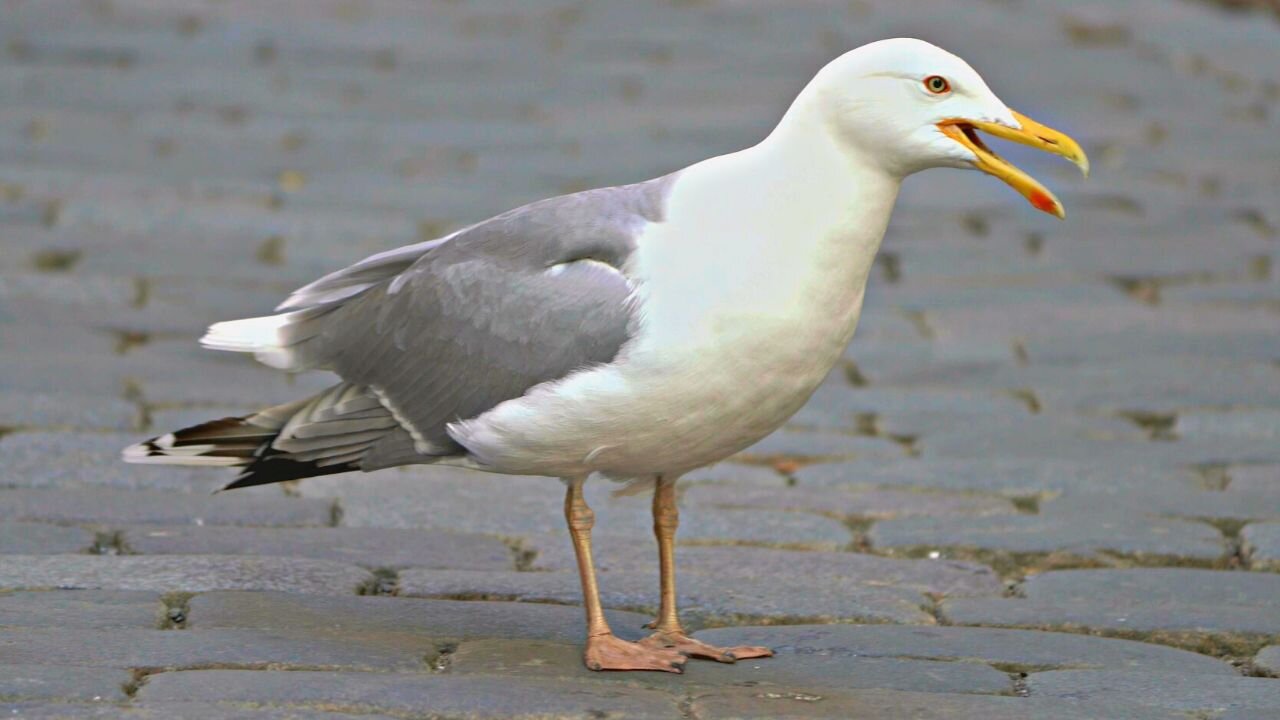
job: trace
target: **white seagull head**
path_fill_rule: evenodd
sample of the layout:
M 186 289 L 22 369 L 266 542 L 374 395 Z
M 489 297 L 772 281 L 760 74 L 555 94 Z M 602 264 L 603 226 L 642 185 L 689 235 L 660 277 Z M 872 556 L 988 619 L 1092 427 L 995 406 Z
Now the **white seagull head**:
M 1038 209 L 1063 218 L 1064 208 L 1049 189 L 987 148 L 977 131 L 1060 155 L 1076 164 L 1087 176 L 1088 160 L 1080 145 L 1065 134 L 1040 124 L 1006 107 L 968 62 L 923 40 L 900 38 L 874 42 L 848 52 L 823 67 L 801 97 L 846 149 L 898 178 L 933 167 L 977 169 L 996 176 L 1017 190 Z

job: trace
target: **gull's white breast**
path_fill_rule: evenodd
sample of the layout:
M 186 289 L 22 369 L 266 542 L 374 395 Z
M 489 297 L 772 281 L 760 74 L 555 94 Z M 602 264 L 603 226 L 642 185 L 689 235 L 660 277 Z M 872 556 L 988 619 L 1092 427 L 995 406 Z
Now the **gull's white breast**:
M 451 433 L 485 464 L 503 472 L 573 476 L 599 471 L 618 478 L 681 473 L 722 459 L 770 434 L 801 407 L 841 355 L 857 323 L 868 271 L 884 231 L 896 186 L 874 196 L 871 203 L 845 203 L 781 183 L 778 176 L 753 171 L 762 160 L 757 149 L 713 159 L 685 170 L 674 188 L 665 221 L 646 226 L 625 272 L 636 287 L 637 332 L 615 361 L 537 387 L 471 421 L 451 426 Z

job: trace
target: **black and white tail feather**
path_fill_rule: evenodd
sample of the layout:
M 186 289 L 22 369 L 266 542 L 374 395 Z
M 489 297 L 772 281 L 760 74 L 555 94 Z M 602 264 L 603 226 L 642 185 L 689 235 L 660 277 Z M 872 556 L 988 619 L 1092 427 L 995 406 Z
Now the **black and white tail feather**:
M 172 432 L 125 448 L 121 456 L 128 462 L 139 463 L 242 468 L 240 475 L 223 489 L 231 489 L 365 469 L 364 459 L 375 444 L 394 437 L 399 427 L 395 418 L 366 387 L 343 383 L 310 398 L 269 408 L 247 416 L 222 418 Z

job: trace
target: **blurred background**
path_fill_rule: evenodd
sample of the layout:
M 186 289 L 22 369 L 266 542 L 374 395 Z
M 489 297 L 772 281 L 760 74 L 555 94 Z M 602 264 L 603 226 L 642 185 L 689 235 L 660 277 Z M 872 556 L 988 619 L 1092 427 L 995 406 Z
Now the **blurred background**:
M 237 356 L 199 350 L 196 339 L 210 322 L 266 314 L 292 289 L 374 252 L 425 239 L 547 195 L 646 179 L 761 140 L 816 70 L 841 52 L 886 36 L 920 36 L 965 57 L 1008 105 L 1081 140 L 1094 163 L 1087 183 L 1069 165 L 1019 147 L 998 148 L 1061 195 L 1066 222 L 1036 212 L 1005 185 L 980 174 L 941 170 L 908 179 L 873 278 L 861 326 L 844 362 L 791 424 L 733 461 L 692 475 L 683 499 L 689 606 L 696 623 L 824 621 L 1034 627 L 1127 637 L 1210 653 L 1255 676 L 1277 672 L 1263 652 L 1280 630 L 1280 176 L 1280 20 L 1268 2 L 981 0 L 937 2 L 710 0 L 623 2 L 423 0 L 0 0 L 0 590 L 62 586 L 160 593 L 255 589 L 577 603 L 577 586 L 561 528 L 559 487 L 550 481 L 419 467 L 209 496 L 228 473 L 122 465 L 118 449 L 151 434 L 292 399 L 331 383 L 323 374 L 289 377 Z M 651 609 L 655 592 L 647 500 L 610 498 L 607 483 L 594 484 L 607 605 Z M 1141 600 L 1158 608 L 1142 618 L 1118 610 Z M 806 599 L 786 594 L 793 585 L 815 586 Z

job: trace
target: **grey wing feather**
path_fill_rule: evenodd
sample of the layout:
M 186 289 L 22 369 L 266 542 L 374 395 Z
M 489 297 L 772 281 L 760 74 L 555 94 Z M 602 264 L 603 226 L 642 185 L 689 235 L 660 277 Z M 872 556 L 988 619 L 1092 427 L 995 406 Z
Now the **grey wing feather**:
M 436 456 L 466 453 L 446 432 L 447 423 L 478 416 L 501 402 L 521 396 L 534 385 L 564 377 L 578 369 L 614 359 L 632 331 L 631 285 L 621 270 L 634 249 L 636 233 L 648 222 L 659 221 L 670 177 L 646 183 L 584 192 L 534 203 L 441 239 L 374 256 L 297 291 L 281 308 L 305 310 L 309 313 L 291 348 L 299 366 L 331 368 L 350 383 L 369 387 L 410 433 L 416 453 Z M 405 456 L 404 434 L 395 434 L 365 455 L 365 467 L 390 465 L 380 455 Z

